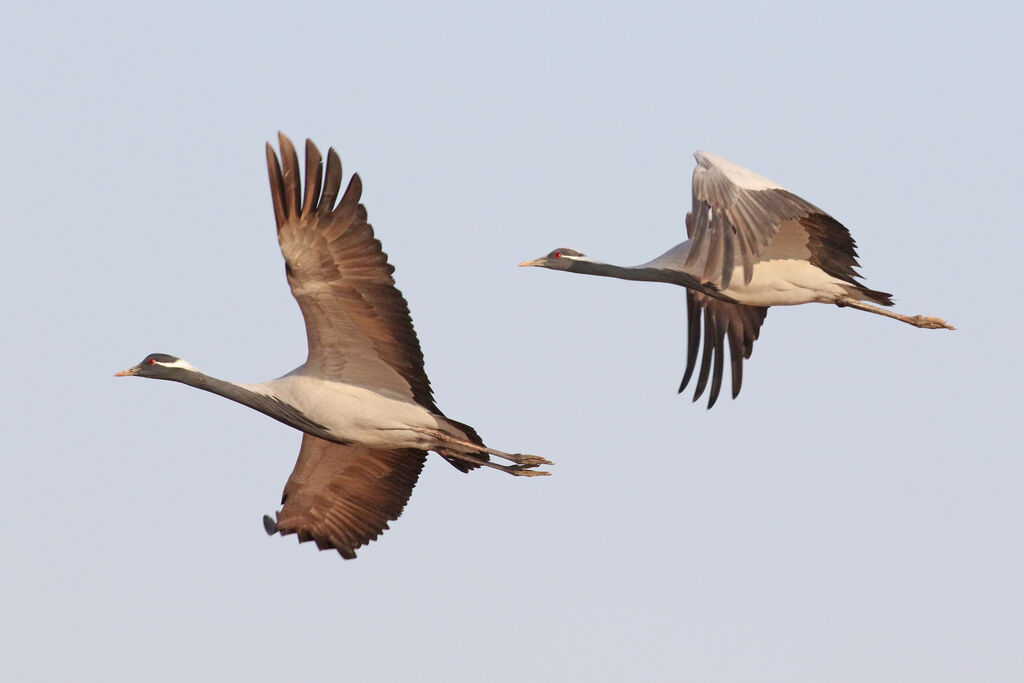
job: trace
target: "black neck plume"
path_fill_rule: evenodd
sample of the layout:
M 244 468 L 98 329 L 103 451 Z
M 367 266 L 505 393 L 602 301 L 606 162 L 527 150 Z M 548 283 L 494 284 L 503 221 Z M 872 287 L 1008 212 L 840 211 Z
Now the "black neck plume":
M 729 302 L 735 302 L 732 298 L 724 295 L 713 285 L 709 283 L 704 283 L 696 276 L 681 270 L 644 266 L 625 267 L 589 260 L 574 260 L 568 269 L 571 272 L 636 281 L 659 282 L 677 285 L 701 292 L 718 299 Z
M 279 398 L 250 390 L 236 384 L 219 379 L 194 370 L 179 370 L 168 375 L 166 379 L 178 382 L 219 395 L 258 411 L 294 428 L 318 437 L 341 443 L 345 442 L 330 434 L 326 427 L 309 419 L 302 411 Z

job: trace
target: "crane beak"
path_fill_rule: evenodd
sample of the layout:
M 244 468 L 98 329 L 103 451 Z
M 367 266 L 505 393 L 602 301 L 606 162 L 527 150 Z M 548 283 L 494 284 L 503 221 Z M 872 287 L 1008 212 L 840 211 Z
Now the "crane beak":
M 544 258 L 535 258 L 537 259 L 528 260 L 518 264 L 519 267 L 536 266 L 542 266 L 545 260 Z
M 139 370 L 139 366 L 134 366 L 134 367 L 115 373 L 115 377 L 133 376 L 138 374 Z

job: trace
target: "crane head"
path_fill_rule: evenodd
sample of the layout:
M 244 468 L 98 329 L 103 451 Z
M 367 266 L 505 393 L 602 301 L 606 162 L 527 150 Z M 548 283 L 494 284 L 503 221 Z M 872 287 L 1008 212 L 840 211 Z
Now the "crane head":
M 571 267 L 572 262 L 585 255 L 578 251 L 570 248 L 559 248 L 554 250 L 542 257 L 518 263 L 519 267 L 532 266 L 561 270 L 567 270 Z
M 149 355 L 137 365 L 115 374 L 115 376 L 137 376 L 167 379 L 177 371 L 182 370 L 196 370 L 188 362 L 168 354 L 154 353 Z

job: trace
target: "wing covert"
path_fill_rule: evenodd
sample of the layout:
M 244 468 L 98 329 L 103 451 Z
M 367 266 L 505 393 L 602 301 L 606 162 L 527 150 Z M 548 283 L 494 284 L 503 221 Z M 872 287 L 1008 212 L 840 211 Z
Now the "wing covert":
M 692 208 L 686 217 L 687 234 L 692 243 L 685 265 L 699 273 L 704 281 L 714 283 L 723 291 L 728 289 L 734 268 L 742 265 L 746 284 L 752 279 L 754 262 L 776 236 L 782 222 L 821 212 L 818 208 L 767 179 L 710 153 L 700 151 L 694 154 L 697 161 L 692 180 Z

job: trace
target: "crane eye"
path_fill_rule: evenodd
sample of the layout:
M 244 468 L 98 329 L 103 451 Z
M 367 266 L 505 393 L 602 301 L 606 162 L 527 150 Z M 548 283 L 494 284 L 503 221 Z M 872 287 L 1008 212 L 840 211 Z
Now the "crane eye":
M 150 365 L 154 365 L 156 363 L 155 359 L 152 359 L 152 358 L 148 360 L 148 364 Z
M 556 251 L 555 253 L 554 251 L 554 258 L 558 259 L 562 257 L 562 256 L 561 252 Z

